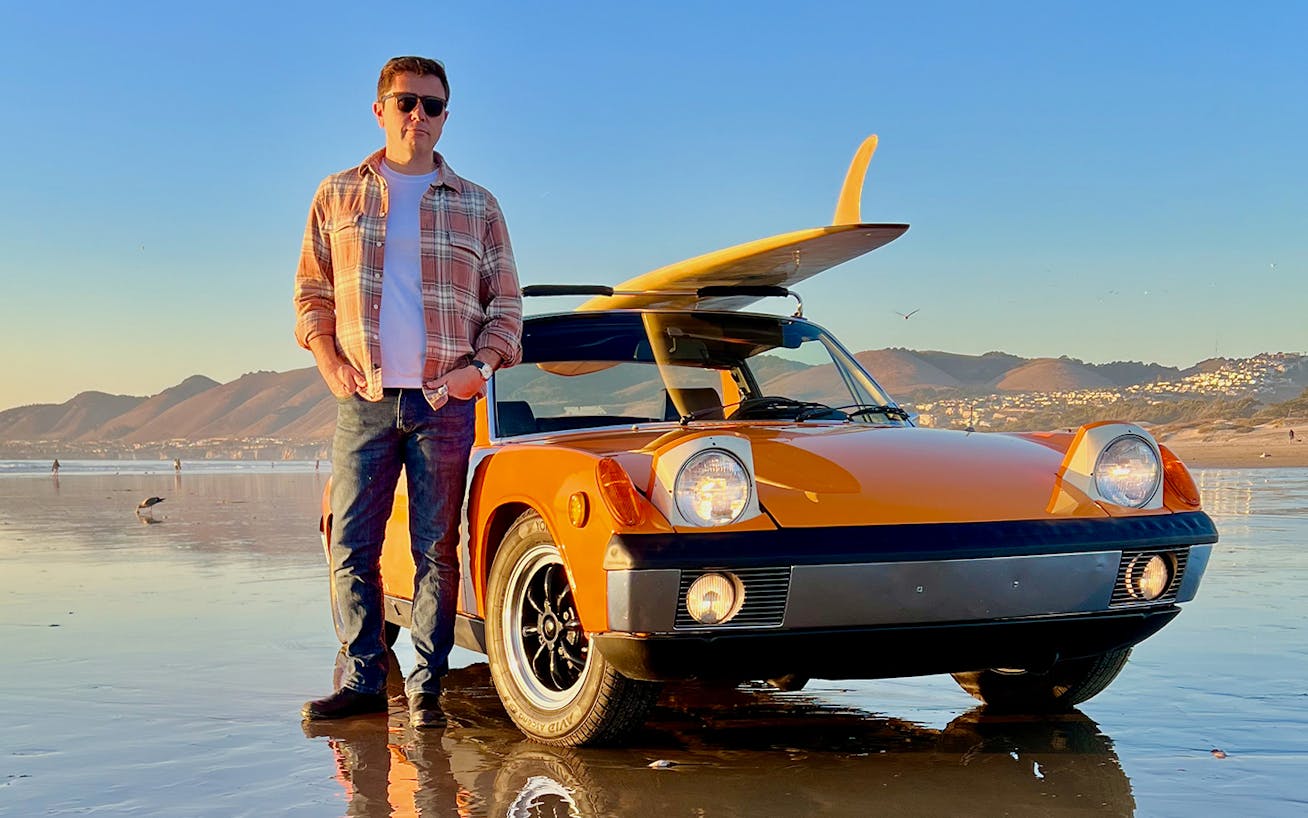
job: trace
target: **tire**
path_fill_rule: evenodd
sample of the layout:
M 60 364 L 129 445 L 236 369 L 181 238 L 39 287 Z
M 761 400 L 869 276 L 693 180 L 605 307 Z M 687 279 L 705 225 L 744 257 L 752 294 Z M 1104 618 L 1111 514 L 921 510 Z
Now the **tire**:
M 563 560 L 542 518 L 532 510 L 519 517 L 506 535 L 493 562 L 487 594 L 487 648 L 492 680 L 506 711 L 521 731 L 538 742 L 559 746 L 577 746 L 615 743 L 642 724 L 659 695 L 660 684 L 629 679 L 610 666 L 598 650 L 592 650 L 579 619 Z
M 1046 672 L 1007 671 L 994 669 L 952 674 L 956 682 L 967 692 L 990 707 L 1003 711 L 1040 713 L 1066 711 L 1100 693 L 1115 679 L 1127 663 L 1131 649 L 1123 648 L 1094 656 L 1057 662 Z

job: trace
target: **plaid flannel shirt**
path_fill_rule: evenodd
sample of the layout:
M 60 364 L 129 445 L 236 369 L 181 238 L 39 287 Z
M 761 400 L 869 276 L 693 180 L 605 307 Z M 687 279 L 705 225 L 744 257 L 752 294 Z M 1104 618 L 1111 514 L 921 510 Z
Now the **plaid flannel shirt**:
M 491 349 L 500 355 L 500 368 L 516 364 L 521 358 L 522 307 L 520 289 L 508 233 L 497 201 L 487 190 L 456 175 L 436 152 L 437 180 L 420 201 L 422 295 L 427 332 L 424 383 L 469 363 L 478 352 Z M 386 185 L 378 170 L 385 150 L 379 150 L 356 167 L 328 176 L 320 185 L 312 202 L 295 280 L 296 339 L 305 349 L 316 335 L 333 335 L 339 354 L 367 378 L 362 397 L 375 401 L 383 396 L 379 324 L 387 206 Z

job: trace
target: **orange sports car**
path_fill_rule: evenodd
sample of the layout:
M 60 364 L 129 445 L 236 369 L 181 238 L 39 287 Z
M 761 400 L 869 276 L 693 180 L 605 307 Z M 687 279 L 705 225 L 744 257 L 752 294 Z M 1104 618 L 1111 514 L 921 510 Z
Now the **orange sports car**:
M 811 678 L 844 679 L 952 673 L 963 689 L 992 706 L 1031 711 L 1065 710 L 1103 690 L 1126 665 L 1132 646 L 1158 631 L 1195 595 L 1218 535 L 1185 466 L 1142 427 L 1115 420 L 1053 433 L 983 433 L 921 428 L 830 333 L 801 315 L 744 312 L 741 304 L 790 293 L 789 284 L 897 237 L 907 226 L 861 223 L 847 191 L 863 181 L 853 167 L 833 225 L 754 242 L 647 274 L 632 289 L 527 287 L 524 294 L 592 294 L 582 309 L 526 319 L 522 364 L 496 373 L 479 405 L 460 558 L 459 644 L 487 655 L 495 686 L 508 713 L 526 734 L 547 744 L 576 745 L 617 741 L 640 724 L 666 680 L 766 680 L 792 690 Z M 390 637 L 407 624 L 413 578 L 404 497 L 390 519 L 382 561 Z M 324 544 L 333 523 L 324 497 Z

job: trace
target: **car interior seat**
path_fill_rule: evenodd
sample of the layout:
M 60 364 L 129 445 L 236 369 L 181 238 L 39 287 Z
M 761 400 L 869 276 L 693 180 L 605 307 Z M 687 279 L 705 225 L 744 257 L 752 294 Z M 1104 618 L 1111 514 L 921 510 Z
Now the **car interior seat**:
M 664 420 L 679 420 L 682 415 L 712 409 L 717 411 L 705 411 L 697 417 L 701 419 L 722 420 L 724 416 L 722 402 L 717 390 L 711 387 L 692 387 L 690 388 L 671 388 L 664 390 L 665 400 Z
M 496 403 L 498 435 L 503 436 L 514 436 L 534 433 L 539 431 L 537 421 L 529 404 L 525 401 L 504 401 Z

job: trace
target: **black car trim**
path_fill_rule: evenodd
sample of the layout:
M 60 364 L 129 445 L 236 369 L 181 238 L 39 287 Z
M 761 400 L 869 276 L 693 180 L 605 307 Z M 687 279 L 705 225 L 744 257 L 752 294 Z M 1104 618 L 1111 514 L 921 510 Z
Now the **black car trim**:
M 747 567 L 783 564 L 804 565 L 858 562 L 915 561 L 1037 555 L 1208 544 L 1218 542 L 1217 530 L 1208 514 L 1200 511 L 1169 514 L 1112 518 L 785 528 L 763 531 L 640 534 L 620 533 L 611 537 L 602 566 L 607 570 L 666 568 Z
M 486 654 L 485 623 L 483 619 L 460 612 L 456 614 L 454 631 L 455 635 L 455 642 L 458 646 L 475 652 Z M 386 594 L 384 598 L 385 620 L 411 630 L 412 601 Z
M 730 680 L 769 679 L 791 674 L 820 679 L 885 678 L 1008 667 L 1044 671 L 1058 661 L 1094 655 L 1134 645 L 1160 630 L 1180 612 L 1177 605 L 1159 609 L 983 621 L 787 631 L 765 630 L 668 635 L 596 634 L 590 638 L 611 665 L 628 678 L 657 681 L 697 678 Z

